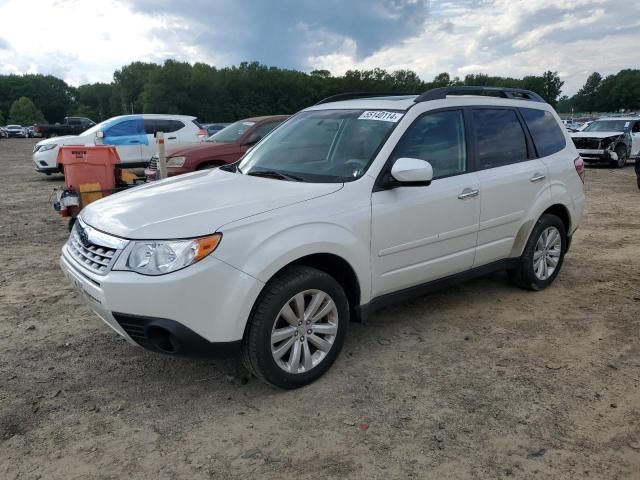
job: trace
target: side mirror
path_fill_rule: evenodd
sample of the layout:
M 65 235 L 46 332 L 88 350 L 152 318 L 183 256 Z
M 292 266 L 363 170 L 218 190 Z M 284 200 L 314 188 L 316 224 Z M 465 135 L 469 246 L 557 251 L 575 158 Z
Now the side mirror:
M 104 138 L 104 132 L 100 130 L 96 132 L 95 136 L 100 139 Z
M 391 179 L 390 187 L 411 186 L 429 186 L 433 178 L 433 169 L 430 163 L 424 160 L 413 158 L 398 158 L 392 166 L 390 175 Z

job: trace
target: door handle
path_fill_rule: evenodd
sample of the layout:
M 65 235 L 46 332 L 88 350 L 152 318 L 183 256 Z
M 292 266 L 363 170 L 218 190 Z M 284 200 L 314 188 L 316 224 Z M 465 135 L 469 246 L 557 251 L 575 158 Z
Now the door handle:
M 463 200 L 461 199 L 465 199 L 475 197 L 479 195 L 479 190 L 477 189 L 465 188 L 458 196 L 457 198 Z
M 168 137 L 168 140 L 174 140 L 178 137 L 173 136 L 172 137 Z
M 137 140 L 132 140 L 128 141 L 128 144 L 137 144 L 141 143 Z
M 536 183 L 534 182 L 538 182 L 543 180 L 547 177 L 543 174 L 537 173 L 532 177 L 531 176 L 530 181 Z

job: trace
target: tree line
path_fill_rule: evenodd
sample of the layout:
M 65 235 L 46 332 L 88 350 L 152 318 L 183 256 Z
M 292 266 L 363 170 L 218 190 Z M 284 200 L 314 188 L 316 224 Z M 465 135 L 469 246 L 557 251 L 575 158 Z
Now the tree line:
M 558 100 L 558 110 L 565 113 L 573 112 L 577 113 L 610 112 L 617 112 L 623 110 L 640 110 L 640 70 L 634 69 L 624 69 L 615 74 L 603 78 L 600 73 L 595 72 L 590 75 L 581 89 L 573 97 L 563 96 Z
M 447 86 L 480 85 L 524 88 L 535 91 L 553 105 L 558 102 L 563 84 L 556 72 L 547 71 L 541 75 L 516 78 L 471 74 L 461 79 L 442 72 L 430 81 L 424 81 L 412 70 L 399 70 L 391 72 L 378 68 L 370 70 L 350 70 L 341 76 L 335 76 L 325 69 L 308 72 L 266 66 L 256 62 L 244 62 L 236 66 L 220 68 L 202 63 L 191 64 L 168 59 L 164 64 L 134 62 L 116 71 L 110 83 L 93 83 L 74 87 L 51 75 L 0 75 L 0 125 L 6 122 L 26 125 L 44 122 L 61 122 L 65 116 L 84 116 L 100 121 L 116 115 L 131 113 L 166 113 L 194 115 L 203 121 L 227 122 L 256 115 L 293 113 L 330 95 L 346 92 L 395 92 L 420 93 L 432 88 Z M 633 108 L 640 96 L 636 88 L 635 93 L 624 97 L 628 108 Z M 566 104 L 566 97 L 561 97 L 560 106 Z

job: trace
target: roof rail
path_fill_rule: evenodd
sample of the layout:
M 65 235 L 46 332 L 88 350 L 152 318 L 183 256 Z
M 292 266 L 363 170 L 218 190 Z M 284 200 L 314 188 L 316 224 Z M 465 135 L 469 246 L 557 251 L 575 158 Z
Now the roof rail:
M 373 97 L 394 96 L 419 95 L 414 92 L 381 92 L 352 92 L 342 93 L 330 96 L 319 101 L 314 105 L 318 105 L 331 102 L 349 100 L 361 98 Z
M 458 86 L 456 87 L 444 87 L 432 89 L 422 94 L 415 99 L 416 103 L 434 100 L 444 99 L 449 95 L 465 95 L 488 96 L 511 99 L 526 100 L 545 103 L 547 102 L 538 94 L 529 90 L 514 88 L 475 86 Z

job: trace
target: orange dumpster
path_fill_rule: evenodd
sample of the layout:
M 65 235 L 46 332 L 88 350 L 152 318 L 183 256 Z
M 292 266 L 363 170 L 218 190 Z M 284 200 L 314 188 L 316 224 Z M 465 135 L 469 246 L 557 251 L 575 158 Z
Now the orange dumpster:
M 115 191 L 116 183 L 115 166 L 120 163 L 120 158 L 114 146 L 60 146 L 57 159 L 58 164 L 63 165 L 66 189 L 80 193 L 80 203 L 82 207 Z

